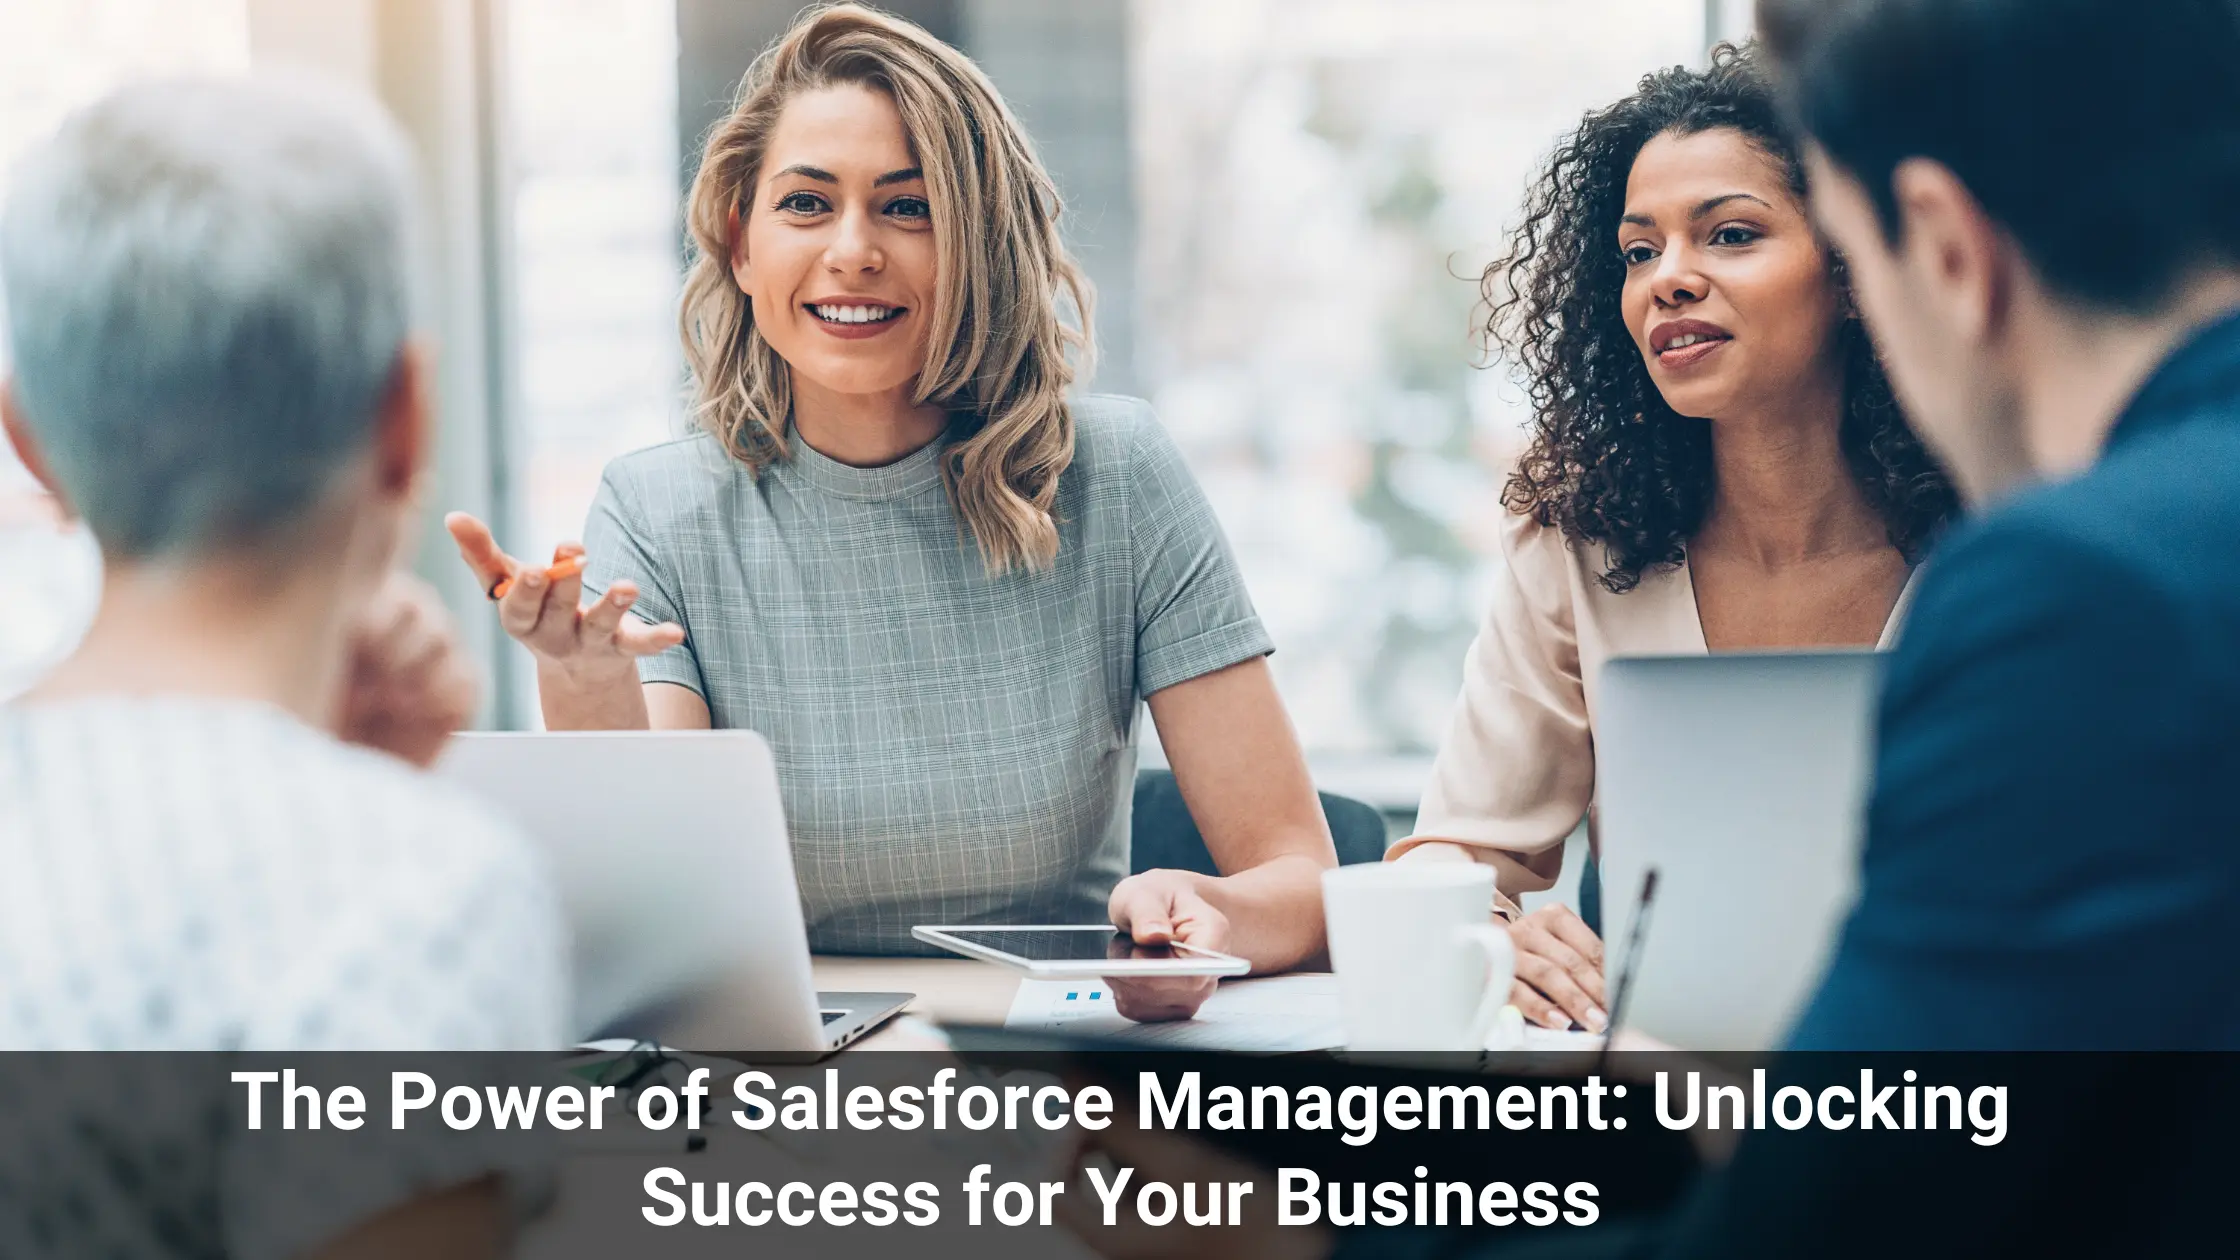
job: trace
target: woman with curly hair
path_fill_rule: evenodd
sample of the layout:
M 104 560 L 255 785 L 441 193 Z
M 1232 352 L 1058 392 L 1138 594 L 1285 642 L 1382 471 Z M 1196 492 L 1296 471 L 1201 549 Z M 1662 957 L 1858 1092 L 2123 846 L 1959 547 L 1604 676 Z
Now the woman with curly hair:
M 1391 856 L 1492 864 L 1519 957 L 1514 1002 L 1540 1024 L 1598 1029 L 1605 1023 L 1601 943 L 1594 928 L 1560 904 L 1520 915 L 1513 898 L 1555 882 L 1564 840 L 1593 804 L 1592 727 L 1600 665 L 1614 655 L 1886 644 L 1900 619 L 1915 564 L 1956 505 L 1951 487 L 1906 427 L 1850 298 L 1842 265 L 1808 220 L 1801 158 L 1749 49 L 1721 46 L 1705 71 L 1675 67 L 1646 77 L 1633 95 L 1590 115 L 1557 149 L 1531 193 L 1510 253 L 1487 270 L 1488 334 L 1525 369 L 1536 417 L 1530 444 L 1505 487 L 1504 574 L 1465 665 L 1465 684 L 1415 830 Z
M 1335 863 L 1332 840 L 1264 657 L 1271 647 L 1210 508 L 1149 408 L 1131 399 L 1066 397 L 1087 342 L 1088 292 L 1059 238 L 1054 185 L 995 89 L 969 59 L 912 24 L 852 4 L 812 9 L 748 71 L 734 111 L 711 131 L 687 205 L 695 252 L 680 317 L 700 433 L 619 458 L 606 471 L 584 541 L 548 570 L 508 557 L 471 517 L 450 522 L 464 556 L 494 593 L 502 626 L 536 656 L 544 719 L 552 729 L 756 729 L 773 745 L 813 948 L 831 953 L 926 952 L 910 935 L 914 924 L 1111 921 L 1145 945 L 1180 939 L 1281 971 L 1322 954 L 1319 873 Z M 1161 869 L 1130 875 L 1129 818 L 1139 708 L 1146 698 L 1189 809 L 1222 876 Z M 1142 1019 L 1187 1016 L 1212 991 L 1212 979 L 1158 979 L 1113 985 L 1122 1013 Z

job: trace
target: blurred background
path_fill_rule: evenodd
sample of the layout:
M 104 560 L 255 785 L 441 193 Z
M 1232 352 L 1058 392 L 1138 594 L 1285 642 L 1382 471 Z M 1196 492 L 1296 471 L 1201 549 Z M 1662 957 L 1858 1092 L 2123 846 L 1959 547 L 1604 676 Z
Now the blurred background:
M 1371 800 L 1405 826 L 1442 730 L 1489 575 L 1500 482 L 1524 420 L 1519 389 L 1475 339 L 1476 277 L 1512 225 L 1525 180 L 1562 130 L 1660 64 L 1700 63 L 1709 44 L 1747 29 L 1747 0 L 891 0 L 887 5 L 975 56 L 1031 129 L 1067 200 L 1065 228 L 1098 287 L 1100 364 L 1090 389 L 1149 397 L 1188 456 L 1220 516 L 1279 649 L 1272 664 L 1323 786 Z M 527 659 L 504 642 L 434 523 L 444 508 L 478 510 L 524 555 L 576 535 L 606 460 L 681 432 L 682 372 L 673 309 L 682 269 L 679 203 L 700 144 L 754 54 L 787 25 L 800 0 L 0 0 L 0 170 L 80 103 L 133 76 L 289 64 L 349 78 L 382 97 L 416 142 L 427 201 L 422 301 L 439 346 L 446 435 L 421 567 L 452 599 L 492 682 L 488 724 L 536 724 Z M 0 451 L 0 698 L 19 689 L 71 645 L 90 611 L 99 578 L 90 545 L 43 510 L 26 474 Z

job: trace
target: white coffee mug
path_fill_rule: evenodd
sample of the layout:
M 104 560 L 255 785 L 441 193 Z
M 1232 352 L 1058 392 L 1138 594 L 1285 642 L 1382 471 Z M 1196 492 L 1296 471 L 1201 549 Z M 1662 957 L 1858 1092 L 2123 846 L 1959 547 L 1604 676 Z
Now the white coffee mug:
M 1349 1050 L 1435 1051 L 1484 1049 L 1508 998 L 1514 973 L 1514 949 L 1505 929 L 1490 922 L 1494 888 L 1494 870 L 1479 864 L 1384 863 L 1347 866 L 1325 872 L 1323 882 L 1329 952 L 1338 983 L 1342 1026 Z

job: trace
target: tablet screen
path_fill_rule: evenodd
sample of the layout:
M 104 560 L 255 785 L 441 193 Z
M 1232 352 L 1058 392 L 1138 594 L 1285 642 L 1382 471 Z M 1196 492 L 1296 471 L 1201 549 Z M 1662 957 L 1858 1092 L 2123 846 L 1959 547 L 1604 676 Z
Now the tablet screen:
M 1165 945 L 1136 945 L 1128 935 L 1114 930 L 1094 931 L 1070 929 L 1043 930 L 946 928 L 947 935 L 982 948 L 1011 955 L 1033 962 L 1083 962 L 1107 960 L 1198 960 L 1204 956 L 1178 952 Z

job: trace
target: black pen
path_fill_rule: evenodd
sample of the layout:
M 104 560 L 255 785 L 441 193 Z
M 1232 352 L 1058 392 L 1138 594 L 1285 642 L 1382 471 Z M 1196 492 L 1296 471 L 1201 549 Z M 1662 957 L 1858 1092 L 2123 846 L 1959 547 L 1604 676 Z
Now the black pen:
M 1614 989 L 1603 1044 L 1596 1059 L 1595 1076 L 1603 1075 L 1611 1049 L 1615 1042 L 1638 966 L 1658 880 L 1658 868 L 1651 866 L 1645 872 L 1628 936 L 1624 965 Z

